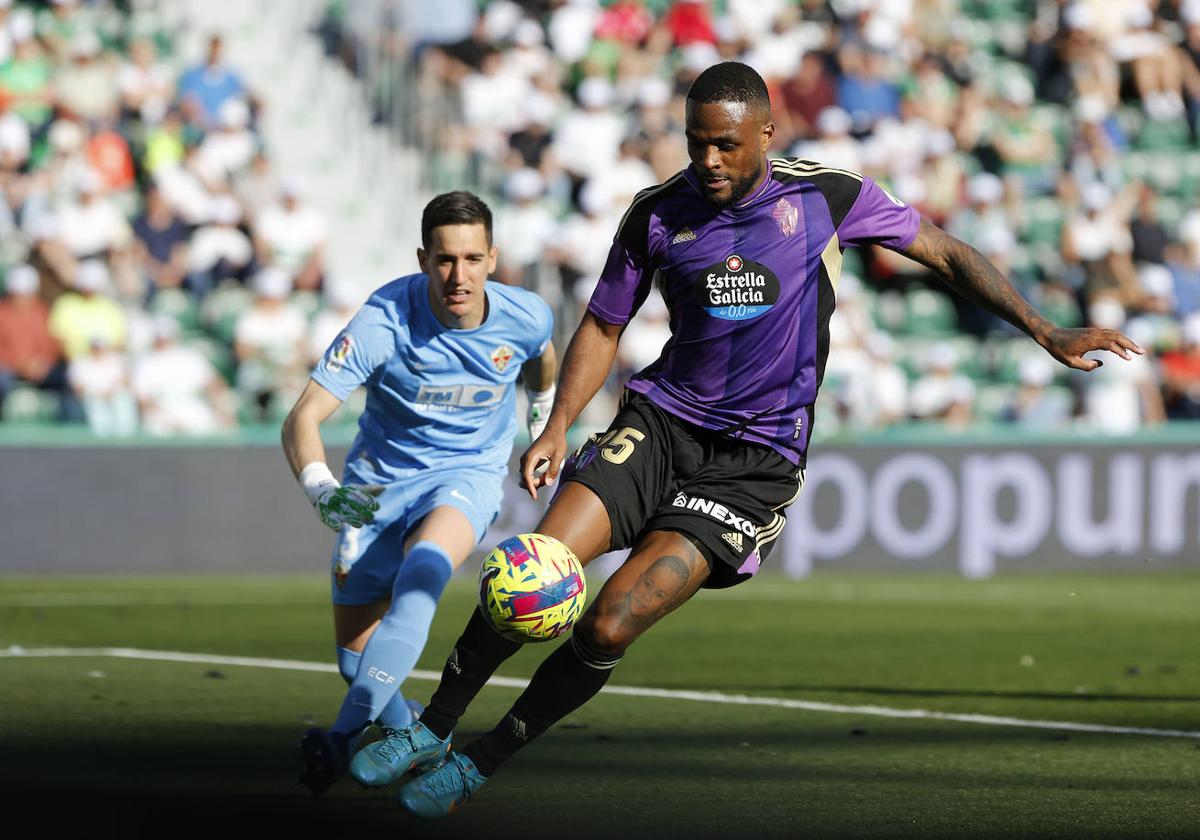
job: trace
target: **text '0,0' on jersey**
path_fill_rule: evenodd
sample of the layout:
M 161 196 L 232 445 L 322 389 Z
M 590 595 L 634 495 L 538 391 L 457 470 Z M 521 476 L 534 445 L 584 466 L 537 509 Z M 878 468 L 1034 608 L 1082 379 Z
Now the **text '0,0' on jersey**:
M 867 177 L 803 159 L 772 160 L 764 183 L 742 203 L 719 210 L 704 197 L 691 167 L 636 196 L 619 227 L 603 273 L 588 309 L 605 323 L 626 324 L 646 299 L 656 275 L 670 314 L 670 337 L 657 361 L 633 376 L 627 386 L 687 422 L 771 446 L 796 464 L 806 455 L 814 403 L 828 354 L 830 317 L 833 311 L 843 248 L 871 244 L 904 249 L 917 237 L 920 215 Z
M 365 451 L 383 469 L 468 464 L 506 469 L 516 428 L 514 383 L 524 362 L 545 352 L 552 330 L 552 314 L 546 303 L 532 292 L 490 281 L 484 286 L 488 307 L 485 321 L 475 329 L 450 329 L 437 320 L 428 301 L 428 276 L 417 274 L 401 277 L 378 289 L 333 342 L 312 373 L 312 379 L 343 401 L 358 385 L 366 385 L 366 407 L 359 421 L 359 434 L 352 451 Z

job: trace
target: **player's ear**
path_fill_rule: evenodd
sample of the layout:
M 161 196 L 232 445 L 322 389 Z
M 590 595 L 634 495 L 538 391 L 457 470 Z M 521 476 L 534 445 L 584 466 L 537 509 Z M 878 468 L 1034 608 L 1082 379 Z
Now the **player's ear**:
M 423 248 L 418 248 L 416 253 L 419 266 L 424 273 L 428 274 L 429 272 L 426 264 L 427 260 L 427 255 Z
M 760 135 L 761 150 L 765 152 L 769 147 L 772 141 L 775 130 L 774 122 L 768 118 L 764 123 Z
M 493 245 L 488 253 L 488 273 L 489 275 L 494 273 L 496 268 L 498 255 L 498 247 Z

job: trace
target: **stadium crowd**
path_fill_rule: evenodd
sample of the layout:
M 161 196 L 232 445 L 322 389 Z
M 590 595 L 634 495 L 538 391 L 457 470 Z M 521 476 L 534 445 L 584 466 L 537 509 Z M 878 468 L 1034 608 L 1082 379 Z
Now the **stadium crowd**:
M 222 433 L 244 423 L 278 418 L 301 388 L 312 364 L 354 312 L 357 293 L 326 280 L 323 259 L 327 222 L 321 210 L 306 201 L 304 184 L 287 173 L 276 173 L 256 127 L 262 104 L 224 56 L 222 38 L 211 36 L 203 59 L 191 65 L 175 52 L 181 35 L 171 30 L 156 3 L 62 0 L 33 4 L 0 0 L 0 260 L 4 281 L 0 309 L 0 419 L 85 422 L 99 435 Z
M 881 249 L 847 251 L 816 433 L 879 428 L 917 419 L 957 427 L 1005 422 L 1038 429 L 1080 427 L 1119 434 L 1172 419 L 1200 419 L 1200 211 L 1193 200 L 1200 182 L 1200 2 L 1193 0 L 529 0 L 437 0 L 437 15 L 425 14 L 430 4 L 365 1 L 331 4 L 324 29 L 328 48 L 374 84 L 379 118 L 393 123 L 427 155 L 432 189 L 472 185 L 496 201 L 502 280 L 534 286 L 557 306 L 568 332 L 590 293 L 620 216 L 638 190 L 666 179 L 686 163 L 682 98 L 697 73 L 721 59 L 745 60 L 767 78 L 775 108 L 774 154 L 803 157 L 872 176 L 998 264 L 1040 308 L 1062 326 L 1092 324 L 1124 329 L 1152 352 L 1130 364 L 1109 364 L 1090 378 L 1071 374 L 997 319 L 932 285 L 924 269 Z M 666 313 L 654 294 L 625 335 L 602 415 L 608 415 L 626 373 L 653 360 L 666 335 Z M 412 90 L 404 97 L 379 82 L 378 57 L 392 58 Z
M 329 51 L 369 81 L 377 112 L 423 152 L 429 189 L 476 188 L 494 204 L 501 281 L 533 286 L 557 308 L 560 336 L 569 334 L 603 264 L 616 223 L 636 191 L 667 178 L 685 163 L 682 95 L 700 70 L 723 58 L 747 61 L 769 80 L 777 129 L 773 150 L 865 173 L 989 256 L 1058 324 L 1121 327 L 1152 352 L 1084 378 L 1059 368 L 1002 323 L 931 284 L 923 269 L 883 250 L 847 251 L 816 433 L 926 421 L 953 427 L 1005 422 L 1038 429 L 1074 427 L 1121 433 L 1175 419 L 1200 419 L 1200 159 L 1200 0 L 488 0 L 332 0 L 321 31 Z M 187 64 L 153 0 L 0 2 L 0 421 L 86 421 L 99 434 L 213 433 L 281 417 L 318 356 L 356 308 L 361 289 L 325 276 L 326 219 L 291 173 L 277 172 L 256 128 L 263 103 L 227 61 L 215 35 L 202 61 Z M 626 374 L 652 361 L 666 336 L 666 310 L 653 295 L 626 333 L 607 395 L 613 401 Z

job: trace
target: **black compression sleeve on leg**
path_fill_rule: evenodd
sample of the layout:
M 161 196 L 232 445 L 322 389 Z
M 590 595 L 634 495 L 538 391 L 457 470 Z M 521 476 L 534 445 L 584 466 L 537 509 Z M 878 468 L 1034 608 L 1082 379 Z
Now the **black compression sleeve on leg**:
M 542 734 L 552 725 L 585 703 L 604 686 L 620 658 L 597 651 L 574 635 L 559 647 L 539 666 L 529 685 L 499 725 L 463 750 L 484 776 L 490 775 L 522 747 Z
M 447 738 L 471 701 L 499 666 L 522 647 L 521 643 L 508 640 L 497 633 L 476 608 L 445 664 L 441 680 L 429 704 L 420 717 L 420 721 L 440 738 Z

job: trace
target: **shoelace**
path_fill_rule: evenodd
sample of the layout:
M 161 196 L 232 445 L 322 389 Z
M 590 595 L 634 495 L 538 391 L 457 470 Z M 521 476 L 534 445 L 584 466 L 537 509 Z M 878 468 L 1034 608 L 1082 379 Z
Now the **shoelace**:
M 466 773 L 455 760 L 451 760 L 435 771 L 422 778 L 422 782 L 426 783 L 436 795 L 457 793 L 461 795 L 461 801 L 465 801 L 470 795 L 470 791 Z
M 378 749 L 379 755 L 389 762 L 395 761 L 403 755 L 402 748 L 406 747 L 410 754 L 416 752 L 417 748 L 410 733 L 406 730 L 394 730 L 388 730 Z

